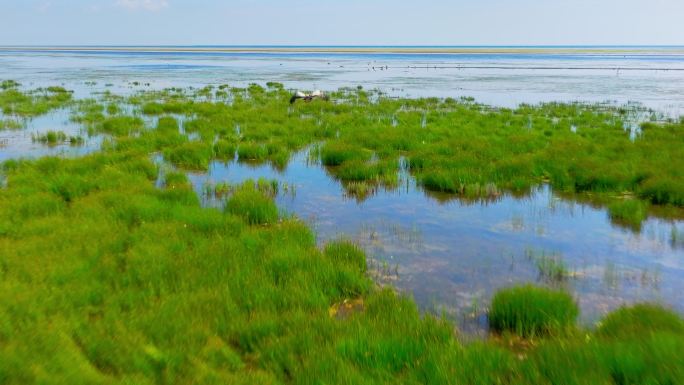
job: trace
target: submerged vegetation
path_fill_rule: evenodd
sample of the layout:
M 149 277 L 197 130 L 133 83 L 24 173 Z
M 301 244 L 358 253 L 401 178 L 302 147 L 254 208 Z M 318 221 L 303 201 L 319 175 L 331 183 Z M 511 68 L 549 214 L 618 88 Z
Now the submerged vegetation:
M 32 160 L 8 160 L 1 165 L 5 182 L 0 190 L 0 383 L 141 384 L 231 383 L 290 384 L 352 383 L 357 384 L 669 384 L 684 383 L 684 328 L 681 316 L 656 305 L 640 305 L 610 313 L 594 331 L 575 324 L 579 312 L 573 298 L 565 292 L 528 286 L 505 289 L 494 296 L 488 318 L 495 337 L 464 345 L 450 320 L 419 312 L 413 300 L 376 286 L 368 275 L 365 255 L 359 247 L 343 239 L 319 247 L 309 226 L 280 212 L 273 199 L 282 187 L 263 179 L 236 186 L 214 186 L 214 193 L 227 199 L 225 210 L 202 207 L 183 169 L 207 169 L 213 160 L 239 159 L 285 167 L 292 152 L 319 143 L 318 160 L 351 189 L 362 191 L 397 186 L 400 171 L 410 172 L 426 188 L 474 197 L 493 197 L 505 190 L 521 192 L 546 181 L 558 189 L 599 194 L 612 204 L 611 215 L 631 221 L 633 211 L 657 204 L 669 208 L 684 205 L 683 175 L 676 159 L 682 159 L 683 122 L 644 126 L 644 133 L 633 142 L 622 129 L 621 112 L 577 105 L 548 105 L 495 110 L 464 100 L 410 99 L 389 100 L 361 90 L 341 90 L 331 95 L 335 103 L 314 102 L 290 106 L 282 85 L 241 89 L 225 87 L 140 93 L 124 100 L 108 94 L 97 101 L 78 101 L 72 119 L 109 138 L 99 152 L 75 159 L 48 157 Z M 24 115 L 50 95 L 65 95 L 63 103 L 74 103 L 66 91 L 21 92 L 10 83 L 2 92 L 17 92 L 33 101 L 2 104 L 3 114 Z M 563 277 L 567 271 L 561 263 L 540 262 L 540 272 Z M 153 153 L 176 166 L 158 185 L 160 170 Z M 616 199 L 626 191 L 636 195 L 635 204 Z

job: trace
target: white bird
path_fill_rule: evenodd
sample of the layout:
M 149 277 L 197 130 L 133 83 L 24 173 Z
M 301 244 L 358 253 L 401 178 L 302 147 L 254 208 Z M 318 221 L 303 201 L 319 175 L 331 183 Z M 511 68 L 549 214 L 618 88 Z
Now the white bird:
M 310 94 L 307 94 L 303 92 L 299 91 L 298 91 L 292 96 L 290 100 L 290 104 L 291 104 L 295 103 L 297 99 L 302 99 L 307 102 L 309 102 L 314 99 L 319 98 L 317 99 L 328 100 L 329 98 L 326 94 L 319 90 L 316 90 Z

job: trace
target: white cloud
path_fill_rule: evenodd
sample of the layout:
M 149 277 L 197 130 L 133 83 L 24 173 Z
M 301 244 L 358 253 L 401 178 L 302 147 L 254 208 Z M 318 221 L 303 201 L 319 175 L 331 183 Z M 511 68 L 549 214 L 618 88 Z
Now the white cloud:
M 169 4 L 168 0 L 117 0 L 116 3 L 117 6 L 132 10 L 137 10 L 158 11 L 167 7 Z

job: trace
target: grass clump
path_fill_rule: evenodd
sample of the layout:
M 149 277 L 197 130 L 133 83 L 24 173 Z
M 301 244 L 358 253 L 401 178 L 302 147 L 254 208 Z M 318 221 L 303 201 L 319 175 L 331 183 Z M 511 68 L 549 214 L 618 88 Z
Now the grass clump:
M 64 132 L 60 131 L 54 131 L 50 130 L 42 134 L 36 135 L 32 135 L 32 139 L 34 142 L 38 142 L 46 144 L 52 146 L 63 143 L 68 142 L 74 146 L 82 145 L 84 141 L 83 137 L 79 136 L 67 136 Z
M 627 200 L 619 201 L 609 204 L 608 211 L 609 216 L 614 222 L 628 226 L 635 229 L 640 229 L 643 221 L 647 218 L 647 206 L 644 202 L 634 199 L 629 199 Z
M 351 242 L 346 240 L 338 240 L 330 242 L 325 245 L 323 253 L 326 259 L 332 262 L 336 269 L 336 283 L 333 289 L 336 297 L 352 298 L 367 294 L 371 288 L 371 284 L 365 274 L 367 267 L 365 253 L 358 246 Z
M 578 308 L 574 300 L 567 292 L 526 285 L 502 290 L 496 293 L 492 301 L 489 317 L 489 324 L 492 330 L 499 332 L 512 332 L 524 337 L 528 337 L 561 334 L 573 326 L 579 313 Z
M 345 162 L 352 160 L 367 160 L 370 156 L 360 148 L 344 143 L 337 143 L 329 142 L 322 146 L 320 150 L 320 155 L 322 164 L 328 166 L 338 166 Z
M 263 145 L 256 143 L 251 143 L 245 142 L 240 144 L 237 148 L 237 152 L 239 160 L 247 160 L 260 161 L 265 160 L 268 155 L 268 149 Z
M 343 184 L 346 195 L 355 199 L 359 202 L 363 201 L 377 193 L 378 187 L 376 183 L 365 181 L 350 181 Z
M 684 181 L 675 173 L 665 172 L 666 168 L 664 168 L 662 175 L 651 177 L 641 182 L 637 189 L 639 197 L 648 201 L 654 204 L 665 205 L 671 205 L 684 207 Z M 661 167 L 667 167 L 664 165 Z
M 338 240 L 326 244 L 325 249 L 325 255 L 332 260 L 343 264 L 347 264 L 352 266 L 360 272 L 365 273 L 367 268 L 366 257 L 364 252 L 360 248 L 360 247 L 350 241 L 344 240 Z
M 222 160 L 227 161 L 233 160 L 235 158 L 235 154 L 237 147 L 233 142 L 224 139 L 220 139 L 213 145 L 214 154 L 215 158 Z
M 261 190 L 254 181 L 248 180 L 241 186 L 234 191 L 232 196 L 228 200 L 226 206 L 226 212 L 239 216 L 250 225 L 257 225 L 272 224 L 277 222 L 279 217 L 278 209 L 272 197 L 267 193 Z
M 138 117 L 126 116 L 115 116 L 113 117 L 107 117 L 95 126 L 94 131 L 109 134 L 115 136 L 128 136 L 140 132 L 144 127 L 144 121 Z
M 175 118 L 171 117 L 160 117 L 157 124 L 157 131 L 165 133 L 177 133 L 179 130 L 179 126 L 178 122 Z
M 32 138 L 35 141 L 54 145 L 67 139 L 67 135 L 63 132 L 59 131 L 49 131 L 41 135 L 37 135 Z
M 184 173 L 175 171 L 171 171 L 164 175 L 164 184 L 166 188 L 171 188 L 190 187 L 188 178 Z
M 606 316 L 600 323 L 597 332 L 599 336 L 621 339 L 640 338 L 646 337 L 652 333 L 656 333 L 665 332 L 677 334 L 684 334 L 684 322 L 680 316 L 672 311 L 656 304 L 639 304 L 635 305 L 622 307 Z
M 11 130 L 18 130 L 22 128 L 24 126 L 20 121 L 11 119 L 4 119 L 0 120 L 0 130 L 8 129 Z
M 85 140 L 82 136 L 78 135 L 74 136 L 70 136 L 68 140 L 70 145 L 75 146 L 80 146 L 84 144 Z
M 171 148 L 164 151 L 164 156 L 166 160 L 179 167 L 195 170 L 205 170 L 209 168 L 209 163 L 213 156 L 213 152 L 211 146 L 202 142 L 196 142 L 186 142 L 176 147 Z

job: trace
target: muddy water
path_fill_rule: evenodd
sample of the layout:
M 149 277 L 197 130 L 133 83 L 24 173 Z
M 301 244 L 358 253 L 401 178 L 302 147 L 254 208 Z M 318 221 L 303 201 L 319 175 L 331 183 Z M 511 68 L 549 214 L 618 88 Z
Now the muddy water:
M 455 199 L 437 199 L 421 190 L 410 176 L 404 174 L 402 188 L 390 191 L 382 190 L 362 201 L 347 195 L 341 184 L 332 178 L 321 165 L 309 162 L 307 152 L 296 155 L 285 170 L 279 171 L 267 165 L 213 162 L 208 173 L 190 173 L 189 177 L 206 206 L 221 207 L 222 201 L 206 193 L 206 187 L 221 182 L 235 183 L 261 177 L 276 179 L 288 190 L 282 189 L 276 200 L 282 210 L 296 215 L 311 224 L 320 243 L 340 237 L 352 238 L 368 252 L 370 269 L 379 283 L 391 285 L 412 296 L 424 310 L 444 312 L 460 322 L 462 327 L 478 331 L 489 299 L 498 288 L 522 282 L 566 287 L 574 293 L 581 307 L 583 322 L 590 323 L 621 304 L 642 301 L 660 301 L 684 312 L 684 222 L 649 218 L 640 231 L 623 228 L 611 223 L 606 211 L 589 205 L 562 199 L 554 194 L 548 186 L 541 186 L 526 197 L 505 196 L 490 202 L 466 202 Z M 562 278 L 553 273 L 555 266 L 563 266 Z

